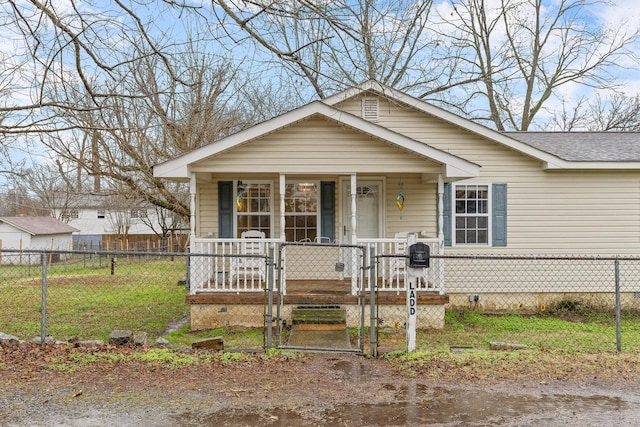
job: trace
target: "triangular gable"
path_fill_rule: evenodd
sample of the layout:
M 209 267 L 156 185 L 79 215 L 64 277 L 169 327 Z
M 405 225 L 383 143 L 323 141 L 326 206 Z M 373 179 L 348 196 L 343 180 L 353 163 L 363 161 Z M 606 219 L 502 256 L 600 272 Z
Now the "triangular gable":
M 180 179 L 190 179 L 190 165 L 252 140 L 277 131 L 315 115 L 323 116 L 327 119 L 396 145 L 442 164 L 445 177 L 452 178 L 466 178 L 479 176 L 480 166 L 461 158 L 405 136 L 346 112 L 320 101 L 316 101 L 254 126 L 250 128 L 185 154 L 175 159 L 154 166 L 154 176 L 163 178 Z
M 571 164 L 547 152 L 535 148 L 496 131 L 435 106 L 372 80 L 368 81 L 326 98 L 322 102 L 333 106 L 355 96 L 368 92 L 374 92 L 382 96 L 402 103 L 410 107 L 423 112 L 455 126 L 503 145 L 544 162 L 544 168 L 567 168 Z

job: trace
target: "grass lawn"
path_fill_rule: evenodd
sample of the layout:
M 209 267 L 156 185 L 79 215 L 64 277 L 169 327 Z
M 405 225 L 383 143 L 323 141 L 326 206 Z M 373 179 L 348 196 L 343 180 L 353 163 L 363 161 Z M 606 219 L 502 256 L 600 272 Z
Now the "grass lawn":
M 112 275 L 110 259 L 84 256 L 78 259 L 50 264 L 47 269 L 46 290 L 46 333 L 59 340 L 74 336 L 84 340 L 93 339 L 107 340 L 112 329 L 120 329 L 148 332 L 150 344 L 163 333 L 169 324 L 187 316 L 190 308 L 185 302 L 187 290 L 177 283 L 185 274 L 185 257 L 165 258 L 132 256 L 118 259 Z M 449 352 L 452 347 L 486 349 L 495 341 L 526 345 L 534 351 L 565 353 L 596 353 L 616 351 L 616 328 L 614 314 L 573 310 L 552 310 L 534 315 L 514 314 L 490 315 L 471 310 L 462 312 L 446 311 L 444 329 L 417 330 L 417 350 L 434 352 Z M 0 268 L 0 332 L 14 335 L 26 341 L 41 334 L 42 292 L 42 276 L 40 266 L 30 266 L 2 264 Z M 209 337 L 223 336 L 226 348 L 261 348 L 264 344 L 263 329 L 249 329 L 219 328 L 202 332 L 190 332 L 188 324 L 166 336 L 175 347 L 190 347 L 193 341 Z M 638 314 L 624 313 L 621 326 L 622 352 L 637 353 L 640 349 L 640 318 Z M 378 332 L 378 348 L 386 350 L 402 350 L 406 348 L 404 328 L 383 327 Z M 365 352 L 370 350 L 368 330 L 365 334 Z M 353 343 L 357 341 L 357 329 L 350 332 Z
M 531 349 L 547 352 L 584 352 L 591 353 L 616 351 L 616 328 L 614 315 L 610 313 L 583 312 L 579 313 L 555 312 L 534 316 L 515 314 L 489 315 L 474 311 L 465 311 L 459 312 L 447 311 L 445 317 L 445 327 L 440 330 L 417 330 L 416 346 L 418 350 L 433 351 L 450 351 L 452 347 L 482 349 L 488 349 L 491 342 L 502 342 L 512 344 L 523 344 Z M 636 314 L 624 314 L 621 323 L 621 339 L 623 351 L 636 352 L 640 349 L 640 317 Z M 387 328 L 380 331 L 379 337 L 380 347 L 392 350 L 401 350 L 406 348 L 405 329 L 394 330 Z
M 87 265 L 86 259 L 75 263 L 51 264 L 48 268 L 46 284 L 46 333 L 59 340 L 74 336 L 84 339 L 94 339 L 107 340 L 112 329 L 120 329 L 147 332 L 150 340 L 159 336 L 170 322 L 188 315 L 188 307 L 185 303 L 186 288 L 176 285 L 185 272 L 185 259 L 143 259 L 142 258 L 120 259 L 112 276 L 109 262 L 95 260 Z M 41 334 L 42 292 L 42 277 L 39 266 L 1 266 L 0 271 L 0 299 L 3 303 L 3 308 L 0 312 L 0 332 L 15 335 L 22 339 L 30 339 Z

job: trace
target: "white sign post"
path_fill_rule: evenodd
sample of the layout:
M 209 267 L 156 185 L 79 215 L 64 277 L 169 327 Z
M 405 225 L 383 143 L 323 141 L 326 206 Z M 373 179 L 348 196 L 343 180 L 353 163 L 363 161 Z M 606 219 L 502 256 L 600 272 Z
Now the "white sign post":
M 407 345 L 407 351 L 412 352 L 416 350 L 416 321 L 417 299 L 417 285 L 422 268 L 413 268 L 409 267 L 409 254 L 407 251 L 407 284 L 406 288 L 407 292 L 407 319 L 406 323 Z M 409 234 L 406 247 L 408 252 L 411 245 L 417 242 L 417 238 L 415 234 Z

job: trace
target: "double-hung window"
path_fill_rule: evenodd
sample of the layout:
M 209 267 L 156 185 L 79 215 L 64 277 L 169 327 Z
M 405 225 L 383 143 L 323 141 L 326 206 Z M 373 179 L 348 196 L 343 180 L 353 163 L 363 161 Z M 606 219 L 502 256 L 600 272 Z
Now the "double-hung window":
M 454 232 L 455 240 L 454 244 L 463 245 L 490 245 L 490 225 L 490 186 L 485 184 L 456 184 L 454 191 Z
M 318 235 L 319 211 L 319 185 L 315 182 L 292 182 L 285 185 L 285 229 L 286 241 L 292 242 L 309 241 L 311 242 L 316 241 Z
M 444 242 L 446 246 L 459 245 L 492 246 L 491 247 L 507 246 L 507 183 L 445 183 L 443 197 L 443 222 Z

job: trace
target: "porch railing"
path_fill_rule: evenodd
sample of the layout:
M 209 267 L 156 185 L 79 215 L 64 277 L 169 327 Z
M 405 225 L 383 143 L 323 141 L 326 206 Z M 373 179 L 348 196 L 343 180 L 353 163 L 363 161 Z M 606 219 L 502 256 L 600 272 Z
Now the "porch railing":
M 366 255 L 370 260 L 372 255 L 377 261 L 377 283 L 379 291 L 394 291 L 398 293 L 405 291 L 407 282 L 406 254 L 407 238 L 372 238 L 370 239 L 358 239 L 358 244 L 366 248 Z M 444 276 L 444 260 L 440 258 L 431 258 L 430 267 L 424 270 L 424 274 L 418 279 L 417 289 L 423 291 L 434 291 L 442 295 L 445 291 Z M 444 245 L 436 238 L 418 238 L 416 242 L 422 242 L 429 246 L 431 255 L 442 255 Z M 365 277 L 365 289 L 370 290 L 370 281 Z
M 198 292 L 250 292 L 263 291 L 267 272 L 267 246 L 280 243 L 279 239 L 230 239 L 196 238 L 191 247 L 191 253 L 198 254 L 206 254 L 212 256 L 195 256 L 190 258 L 189 275 L 190 294 L 194 294 Z M 248 246 L 251 250 L 247 250 Z
M 267 248 L 273 244 L 277 255 L 281 243 L 280 239 L 196 238 L 191 247 L 192 254 L 212 256 L 194 256 L 190 258 L 189 275 L 190 294 L 195 294 L 199 292 L 252 292 L 263 291 L 267 274 Z M 398 292 L 406 291 L 407 278 L 405 249 L 407 243 L 406 239 L 386 238 L 359 239 L 357 244 L 365 249 L 365 259 L 370 260 L 372 256 L 377 260 L 377 283 L 379 291 Z M 433 291 L 444 295 L 444 260 L 440 258 L 430 259 L 430 268 L 426 269 L 418 284 L 418 290 Z M 364 288 L 369 291 L 371 283 L 366 273 L 362 278 L 360 268 L 353 268 L 352 275 L 353 289 L 358 290 L 360 281 L 364 281 Z M 283 269 L 281 289 L 286 294 L 286 262 L 294 262 L 298 263 L 313 262 L 317 263 L 318 259 L 307 259 L 297 256 L 283 260 Z M 418 239 L 418 241 L 429 245 L 431 254 L 443 254 L 443 246 L 439 240 L 434 238 Z M 259 245 L 262 250 L 247 253 L 245 245 Z

